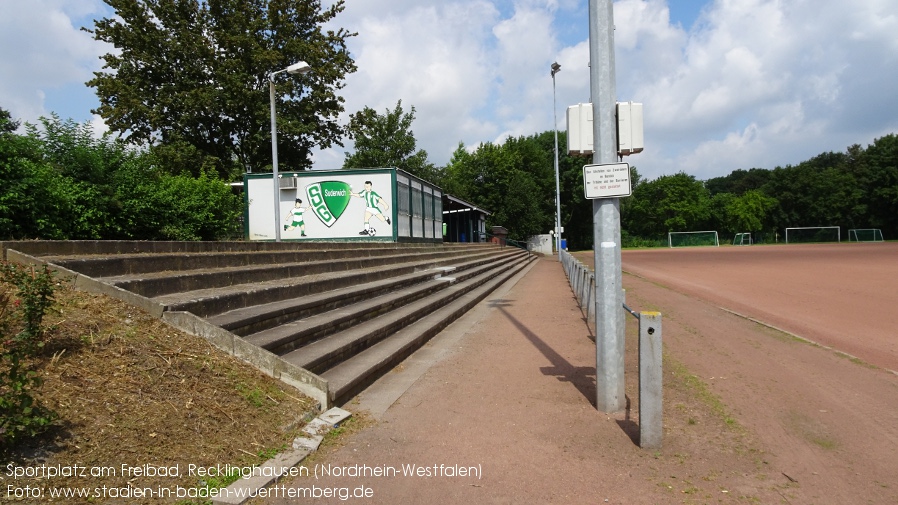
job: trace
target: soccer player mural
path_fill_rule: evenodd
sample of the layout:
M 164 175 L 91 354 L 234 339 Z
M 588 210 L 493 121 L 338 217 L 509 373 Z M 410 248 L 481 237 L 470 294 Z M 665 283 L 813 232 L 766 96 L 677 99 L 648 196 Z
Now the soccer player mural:
M 371 217 L 375 216 L 387 225 L 391 225 L 390 218 L 385 215 L 389 210 L 389 205 L 379 194 L 372 190 L 372 182 L 368 179 L 364 184 L 364 189 L 358 193 L 351 192 L 351 196 L 362 198 L 366 201 L 366 209 L 364 219 L 364 229 L 358 233 L 364 236 L 374 236 L 376 232 L 375 228 L 371 227 L 370 222 Z
M 290 224 L 284 224 L 284 232 L 299 228 L 301 233 L 300 237 L 306 237 L 305 228 L 304 217 L 303 215 L 305 211 L 310 208 L 308 205 L 304 206 L 302 205 L 303 201 L 297 197 L 293 208 L 285 221 Z

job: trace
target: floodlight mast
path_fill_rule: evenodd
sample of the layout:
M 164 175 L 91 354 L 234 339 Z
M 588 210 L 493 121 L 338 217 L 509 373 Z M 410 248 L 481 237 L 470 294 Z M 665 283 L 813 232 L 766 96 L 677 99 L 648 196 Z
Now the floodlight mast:
M 278 178 L 277 128 L 276 127 L 276 106 L 274 77 L 278 74 L 286 72 L 292 75 L 297 75 L 309 72 L 311 69 L 310 65 L 304 61 L 300 61 L 291 65 L 284 69 L 273 72 L 269 76 L 270 100 L 271 133 L 272 143 L 272 162 L 274 206 L 275 242 L 281 242 L 280 203 L 280 190 Z
M 560 204 L 559 164 L 558 155 L 558 139 L 557 116 L 555 74 L 559 72 L 561 67 L 556 61 L 551 66 L 551 73 L 553 84 L 553 119 L 554 141 L 554 165 L 556 189 L 556 211 L 555 234 L 556 249 L 559 261 L 561 261 L 561 245 Z

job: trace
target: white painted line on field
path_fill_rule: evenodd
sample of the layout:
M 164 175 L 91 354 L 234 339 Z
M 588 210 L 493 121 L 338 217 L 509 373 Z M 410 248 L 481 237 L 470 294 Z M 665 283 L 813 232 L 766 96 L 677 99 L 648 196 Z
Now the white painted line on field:
M 804 342 L 821 348 L 827 350 L 833 351 L 852 359 L 867 363 L 866 361 L 858 357 L 834 348 L 801 336 L 751 317 L 720 306 L 718 306 L 719 309 L 736 316 L 750 321 L 763 326 L 780 332 Z M 898 376 L 898 372 L 893 370 L 875 365 L 878 368 Z

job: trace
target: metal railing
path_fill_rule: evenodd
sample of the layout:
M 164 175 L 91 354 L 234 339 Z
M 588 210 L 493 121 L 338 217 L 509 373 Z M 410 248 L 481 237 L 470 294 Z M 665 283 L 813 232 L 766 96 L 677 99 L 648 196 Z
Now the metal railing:
M 661 312 L 635 311 L 623 303 L 623 309 L 636 318 L 639 323 L 638 355 L 639 385 L 639 423 L 640 435 L 639 446 L 645 448 L 660 448 L 662 444 L 663 425 L 662 412 L 663 397 L 662 350 L 662 317 Z M 578 303 L 585 312 L 588 324 L 595 321 L 595 274 L 567 251 L 561 250 L 561 262 Z

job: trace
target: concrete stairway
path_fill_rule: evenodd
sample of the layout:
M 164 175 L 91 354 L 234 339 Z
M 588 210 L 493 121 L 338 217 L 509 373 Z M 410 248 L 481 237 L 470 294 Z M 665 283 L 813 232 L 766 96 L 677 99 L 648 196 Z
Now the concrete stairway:
M 242 359 L 261 360 L 267 367 L 273 354 L 280 362 L 312 373 L 319 390 L 324 385 L 327 405 L 343 403 L 424 343 L 528 264 L 532 256 L 520 249 L 487 245 L 439 245 L 368 243 L 302 243 L 258 244 L 237 242 L 228 247 L 216 242 L 208 251 L 192 245 L 188 252 L 178 247 L 186 243 L 154 243 L 152 252 L 147 243 L 123 243 L 117 251 L 83 248 L 83 253 L 71 249 L 71 243 L 62 243 L 66 249 L 34 251 L 39 247 L 33 243 L 24 255 L 86 277 L 112 289 L 112 294 L 125 292 L 161 310 L 162 315 L 187 312 L 263 351 L 241 354 Z M 193 325 L 185 330 L 207 336 Z

